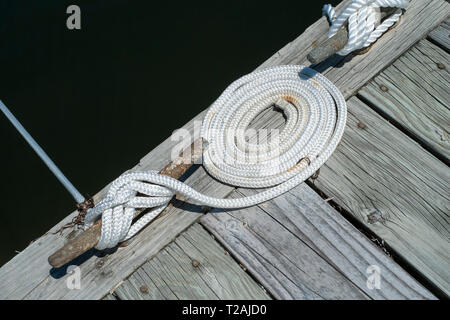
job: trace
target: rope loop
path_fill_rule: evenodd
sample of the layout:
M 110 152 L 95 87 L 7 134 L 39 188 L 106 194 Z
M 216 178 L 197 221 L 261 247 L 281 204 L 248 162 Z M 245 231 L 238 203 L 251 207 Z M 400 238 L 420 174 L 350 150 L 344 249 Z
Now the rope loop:
M 172 198 L 177 193 L 200 205 L 217 208 L 239 208 L 248 207 L 274 198 L 286 192 L 306 180 L 320 168 L 336 148 L 343 134 L 346 120 L 346 102 L 339 90 L 327 79 L 315 70 L 302 66 L 290 65 L 273 67 L 256 71 L 237 80 L 228 87 L 209 109 L 202 121 L 201 136 L 208 144 L 203 153 L 203 166 L 215 178 L 224 183 L 236 186 L 251 188 L 267 188 L 263 191 L 251 196 L 239 198 L 214 198 L 201 193 L 182 182 L 154 171 L 131 172 L 122 175 L 112 183 L 105 198 L 87 212 L 86 223 L 91 225 L 100 215 L 102 219 L 102 234 L 96 249 L 114 248 L 118 243 L 130 238 L 163 211 Z M 264 139 L 257 135 L 256 143 L 246 135 L 259 114 L 276 105 L 285 117 L 284 127 L 278 133 Z M 137 208 L 151 208 L 148 212 L 136 222 L 132 223 Z
M 354 0 L 337 16 L 333 7 L 329 4 L 325 5 L 322 10 L 322 14 L 326 16 L 331 25 L 328 34 L 329 38 L 336 34 L 345 23 L 347 23 L 349 34 L 348 43 L 337 53 L 344 56 L 353 51 L 367 47 L 373 43 L 393 25 L 397 22 L 402 14 L 402 10 L 408 6 L 409 0 Z M 380 23 L 380 15 L 377 13 L 381 7 L 389 7 L 398 8 L 393 14 Z

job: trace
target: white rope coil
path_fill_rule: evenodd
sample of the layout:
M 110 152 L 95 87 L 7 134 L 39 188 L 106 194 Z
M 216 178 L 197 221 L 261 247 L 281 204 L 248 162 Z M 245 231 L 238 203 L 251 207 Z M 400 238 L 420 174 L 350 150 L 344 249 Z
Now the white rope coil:
M 303 182 L 319 169 L 336 148 L 343 134 L 346 120 L 346 102 L 340 91 L 326 78 L 314 70 L 303 66 L 278 66 L 251 73 L 237 80 L 228 87 L 209 109 L 203 121 L 201 135 L 208 143 L 203 155 L 203 165 L 210 174 L 222 182 L 237 186 L 255 188 L 269 188 L 253 196 L 233 199 L 213 198 L 198 192 L 182 182 L 154 171 L 134 172 L 122 175 L 112 183 L 105 198 L 87 212 L 85 223 L 89 224 L 102 214 L 102 235 L 96 249 L 111 248 L 133 236 L 164 209 L 176 192 L 183 195 L 196 203 L 217 208 L 240 208 L 254 205 L 275 198 Z M 264 110 L 276 104 L 281 99 L 287 102 L 282 107 L 286 122 L 276 141 L 267 141 L 253 143 L 246 140 L 245 133 L 253 119 Z M 131 226 L 136 208 L 152 208 L 149 212 Z
M 353 51 L 367 47 L 377 40 L 384 33 L 399 19 L 402 14 L 402 9 L 405 9 L 410 2 L 407 0 L 354 0 L 345 8 L 339 16 L 337 16 L 333 7 L 329 4 L 325 5 L 322 10 L 323 15 L 326 15 L 331 25 L 329 30 L 328 37 L 335 35 L 344 24 L 348 22 L 348 28 L 349 36 L 347 44 L 337 53 L 340 55 L 346 55 Z M 377 10 L 382 7 L 389 7 L 398 8 L 395 13 L 388 17 L 380 24 L 376 26 L 379 22 L 376 15 Z

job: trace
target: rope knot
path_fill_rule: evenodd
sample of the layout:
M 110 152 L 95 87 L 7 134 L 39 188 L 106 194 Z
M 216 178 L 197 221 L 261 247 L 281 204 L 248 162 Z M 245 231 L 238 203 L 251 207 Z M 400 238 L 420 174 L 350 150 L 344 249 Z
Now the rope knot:
M 337 53 L 344 56 L 353 51 L 367 47 L 377 40 L 389 28 L 399 19 L 402 14 L 402 9 L 405 9 L 410 2 L 407 0 L 354 0 L 345 8 L 339 16 L 337 16 L 333 7 L 329 4 L 325 5 L 322 10 L 322 14 L 327 16 L 329 23 L 331 24 L 328 35 L 329 38 L 335 35 L 344 24 L 347 23 L 349 35 L 348 41 L 344 48 Z M 380 23 L 381 20 L 379 12 L 381 7 L 389 7 L 398 8 L 393 14 Z
M 148 177 L 139 172 L 135 172 L 122 175 L 112 183 L 105 198 L 101 201 L 92 209 L 88 210 L 86 217 L 86 223 L 90 225 L 98 216 L 102 215 L 102 230 L 101 237 L 96 247 L 98 250 L 114 247 L 119 243 L 131 238 L 136 232 L 140 230 L 141 226 L 146 224 L 160 213 L 167 205 L 175 193 L 168 188 L 157 184 L 145 182 L 143 181 Z M 137 208 L 152 208 L 151 210 L 131 226 Z M 149 171 L 148 173 L 155 175 L 160 175 L 157 171 Z

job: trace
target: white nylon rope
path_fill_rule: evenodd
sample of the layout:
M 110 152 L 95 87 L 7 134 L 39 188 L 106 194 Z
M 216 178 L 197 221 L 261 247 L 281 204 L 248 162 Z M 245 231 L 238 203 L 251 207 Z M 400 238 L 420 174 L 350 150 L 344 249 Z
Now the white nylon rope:
M 405 9 L 410 2 L 407 0 L 354 0 L 345 8 L 339 16 L 337 16 L 333 7 L 329 4 L 325 5 L 322 10 L 323 15 L 326 15 L 331 25 L 328 34 L 329 38 L 336 34 L 343 25 L 348 21 L 348 28 L 349 36 L 347 44 L 337 54 L 345 56 L 353 51 L 367 47 L 377 40 L 389 28 L 399 19 L 402 14 L 402 9 Z M 396 12 L 387 18 L 375 28 L 377 21 L 376 15 L 377 9 L 383 7 L 394 7 L 399 9 Z
M 199 204 L 217 208 L 239 208 L 251 206 L 277 197 L 303 182 L 319 169 L 336 148 L 343 134 L 346 121 L 346 102 L 339 90 L 326 78 L 314 70 L 306 67 L 293 65 L 274 67 L 253 72 L 237 80 L 228 87 L 209 109 L 203 121 L 201 135 L 207 142 L 207 146 L 203 153 L 203 165 L 210 174 L 220 181 L 236 186 L 255 188 L 269 188 L 255 195 L 233 199 L 213 198 L 198 192 L 182 182 L 154 171 L 126 173 L 115 180 L 110 187 L 105 198 L 87 212 L 85 222 L 90 225 L 98 216 L 102 215 L 102 234 L 96 249 L 111 248 L 133 236 L 164 209 L 174 195 L 178 193 Z M 258 114 L 274 105 L 280 98 L 289 101 L 282 109 L 287 120 L 276 142 L 266 141 L 255 144 L 245 141 L 245 130 Z M 149 212 L 131 226 L 136 208 L 152 208 Z

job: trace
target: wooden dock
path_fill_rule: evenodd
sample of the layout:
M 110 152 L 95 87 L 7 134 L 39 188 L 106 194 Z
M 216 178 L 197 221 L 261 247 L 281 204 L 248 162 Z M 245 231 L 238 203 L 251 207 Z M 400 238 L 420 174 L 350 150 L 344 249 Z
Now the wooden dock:
M 74 212 L 29 246 L 0 269 L 0 299 L 425 299 L 448 298 L 450 294 L 450 173 L 449 169 L 450 147 L 449 133 L 450 123 L 450 4 L 444 0 L 411 0 L 408 9 L 397 25 L 378 40 L 366 54 L 335 57 L 313 67 L 335 83 L 348 101 L 348 120 L 346 130 L 340 146 L 321 169 L 319 177 L 306 183 L 275 199 L 251 208 L 231 211 L 212 209 L 207 213 L 200 207 L 179 201 L 169 207 L 126 246 L 107 253 L 91 250 L 71 263 L 79 267 L 81 289 L 67 287 L 68 266 L 53 270 L 46 259 L 77 232 L 69 229 L 57 234 L 53 233 L 76 216 Z M 307 54 L 327 37 L 328 23 L 323 17 L 261 65 L 260 68 L 285 64 L 311 65 L 306 58 Z M 192 171 L 186 182 L 197 190 L 216 197 L 236 197 L 253 194 L 255 190 L 231 187 L 214 180 L 200 166 Z M 177 143 L 168 138 L 143 158 L 132 170 L 159 170 L 170 162 L 171 149 Z M 255 128 L 281 126 L 284 119 L 268 111 L 254 124 Z M 380 270 L 380 289 L 367 285 L 371 265 Z M 193 132 L 194 120 L 202 120 L 202 112 L 183 127 Z M 345 0 L 338 6 L 337 11 L 341 10 L 351 1 Z M 96 202 L 103 196 L 105 189 L 93 197 Z

